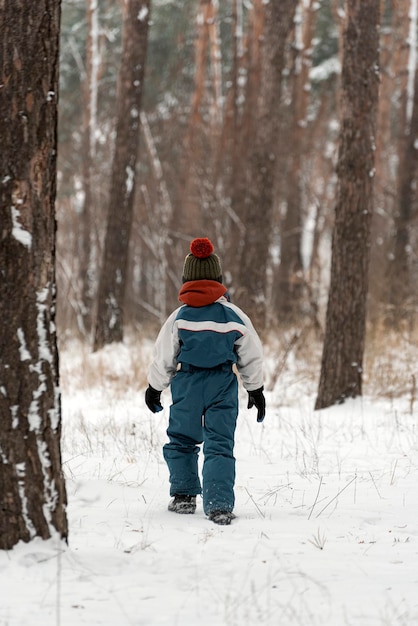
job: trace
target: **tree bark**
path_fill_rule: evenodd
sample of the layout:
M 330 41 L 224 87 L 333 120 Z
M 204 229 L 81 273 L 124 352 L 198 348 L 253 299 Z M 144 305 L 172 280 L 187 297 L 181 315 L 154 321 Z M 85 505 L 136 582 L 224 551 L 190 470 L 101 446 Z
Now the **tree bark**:
M 240 288 L 236 295 L 237 303 L 244 307 L 258 328 L 263 329 L 266 323 L 267 266 L 268 261 L 273 209 L 276 156 L 278 148 L 279 112 L 282 87 L 282 74 L 285 64 L 285 46 L 288 35 L 292 27 L 296 4 L 293 0 L 283 0 L 279 2 L 270 2 L 264 6 L 265 15 L 262 50 L 261 77 L 254 76 L 254 83 L 250 82 L 249 87 L 253 87 L 260 79 L 260 86 L 257 92 L 252 91 L 248 95 L 248 104 L 255 98 L 255 112 L 250 119 L 257 122 L 251 127 L 252 133 L 247 135 L 249 143 L 247 162 L 243 164 L 243 179 L 237 182 L 238 189 L 233 198 L 233 207 L 245 225 L 245 233 L 236 250 L 239 254 L 238 281 Z
M 362 394 L 362 373 L 365 338 L 369 256 L 374 168 L 375 128 L 377 113 L 379 73 L 379 34 L 380 0 L 346 0 L 347 23 L 344 38 L 342 77 L 341 127 L 339 145 L 337 197 L 332 247 L 331 279 L 326 319 L 326 328 L 318 393 L 315 408 L 320 409 Z
M 98 290 L 98 306 L 94 340 L 94 350 L 98 350 L 107 344 L 123 340 L 124 310 L 124 302 L 129 251 L 129 242 L 133 216 L 133 204 L 135 192 L 135 173 L 138 153 L 140 113 L 147 48 L 150 0 L 124 0 L 125 4 L 122 59 L 119 73 L 116 142 L 113 162 L 104 255 Z
M 67 538 L 66 493 L 62 471 L 60 446 L 61 422 L 58 358 L 55 327 L 56 290 L 55 283 L 55 220 L 58 78 L 60 11 L 60 0 L 41 0 L 37 2 L 17 3 L 13 0 L 4 0 L 0 6 L 0 31 L 2 35 L 0 54 L 1 83 L 0 98 L 0 272 L 0 462 L 0 549 L 10 549 L 21 540 L 27 542 L 36 536 L 46 539 L 57 533 L 62 538 Z
M 416 141 L 418 134 L 418 71 L 415 71 L 415 87 L 412 114 L 408 129 L 404 151 L 400 156 L 398 191 L 398 205 L 395 217 L 395 229 L 393 261 L 391 262 L 389 274 L 389 301 L 392 313 L 390 317 L 393 324 L 398 325 L 401 319 L 408 317 L 408 303 L 415 299 L 417 294 L 411 279 L 411 259 L 412 255 L 411 236 L 411 228 L 413 220 L 417 213 L 417 195 L 416 190 L 418 163 L 418 148 Z
M 370 266 L 370 274 L 374 276 L 369 289 L 370 312 L 377 322 L 379 314 L 379 304 L 384 304 L 387 296 L 387 269 L 388 245 L 390 217 L 393 213 L 394 186 L 393 163 L 396 157 L 396 141 L 393 136 L 395 131 L 393 122 L 394 116 L 394 102 L 398 99 L 393 97 L 397 91 L 394 77 L 399 77 L 400 71 L 396 29 L 395 8 L 392 7 L 387 25 L 383 21 L 383 13 L 380 41 L 380 52 L 381 78 L 379 90 L 379 100 L 377 118 L 377 129 L 375 163 L 376 174 L 374 188 L 374 211 L 371 236 L 372 240 Z
M 388 268 L 388 299 L 389 309 L 386 322 L 398 328 L 403 321 L 411 319 L 411 306 L 417 295 L 411 273 L 414 258 L 413 249 L 412 225 L 417 206 L 416 181 L 417 175 L 418 155 L 416 142 L 418 127 L 418 80 L 416 68 L 410 61 L 411 51 L 411 45 L 410 40 L 411 28 L 416 28 L 416 23 L 411 21 L 413 15 L 408 5 L 397 6 L 399 30 L 398 38 L 399 46 L 397 70 L 401 104 L 399 112 L 398 167 L 396 186 L 397 190 L 394 212 L 394 232 L 392 250 Z M 412 70 L 413 88 L 413 93 L 409 93 L 408 85 L 409 79 L 408 67 Z
M 98 93 L 98 74 L 99 64 L 98 37 L 99 33 L 98 14 L 98 0 L 87 0 L 87 16 L 86 73 L 83 94 L 84 115 L 83 124 L 82 165 L 82 174 L 84 198 L 79 217 L 79 250 L 78 254 L 79 262 L 80 292 L 80 313 L 78 321 L 80 331 L 88 336 L 91 332 L 94 295 L 93 241 L 92 232 L 94 221 L 94 204 L 93 181 L 96 140 Z
M 306 134 L 310 87 L 309 71 L 312 64 L 313 38 L 315 33 L 315 29 L 318 7 L 315 0 L 309 0 L 309 4 L 305 7 L 301 2 L 299 22 L 296 27 L 297 31 L 301 31 L 294 47 L 294 58 L 291 77 L 292 85 L 292 109 L 291 144 L 289 148 L 289 166 L 286 181 L 286 214 L 282 224 L 282 230 L 280 234 L 280 263 L 277 273 L 275 307 L 279 320 L 286 323 L 297 323 L 302 311 L 302 306 L 305 293 L 302 256 L 303 208 L 303 165 L 304 149 L 306 142 Z
M 204 177 L 209 164 L 208 159 L 213 153 L 213 147 L 219 140 L 221 125 L 221 87 L 220 64 L 220 48 L 218 38 L 218 3 L 211 0 L 199 0 L 196 18 L 197 31 L 195 45 L 194 87 L 191 99 L 188 127 L 184 143 L 185 149 L 185 161 L 183 165 L 182 193 L 179 209 L 173 217 L 176 225 L 176 229 L 193 238 L 202 228 L 204 223 L 202 207 L 203 199 L 202 189 L 208 184 Z M 209 125 L 205 114 L 208 110 L 211 114 Z M 209 84 L 212 91 L 207 90 Z M 211 99 L 212 107 L 208 104 Z

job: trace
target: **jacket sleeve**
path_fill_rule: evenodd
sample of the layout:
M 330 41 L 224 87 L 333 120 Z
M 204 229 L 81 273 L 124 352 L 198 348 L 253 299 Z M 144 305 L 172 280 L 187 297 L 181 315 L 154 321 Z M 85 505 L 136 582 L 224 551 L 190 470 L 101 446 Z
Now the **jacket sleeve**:
M 177 369 L 177 358 L 179 351 L 179 338 L 174 324 L 179 308 L 171 314 L 162 327 L 158 335 L 154 348 L 152 361 L 148 371 L 148 382 L 156 390 L 161 391 L 165 389 L 170 383 Z
M 241 319 L 245 329 L 243 335 L 235 342 L 235 346 L 237 355 L 237 368 L 244 387 L 248 391 L 252 391 L 258 389 L 263 386 L 263 349 L 261 341 L 249 317 L 235 305 L 228 305 L 235 310 Z

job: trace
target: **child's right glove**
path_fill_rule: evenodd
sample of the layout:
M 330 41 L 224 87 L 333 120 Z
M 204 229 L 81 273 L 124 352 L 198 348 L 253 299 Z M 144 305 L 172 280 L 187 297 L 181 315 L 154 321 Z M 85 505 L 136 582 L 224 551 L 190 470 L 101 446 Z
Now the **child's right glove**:
M 155 390 L 150 384 L 145 393 L 145 401 L 148 408 L 154 413 L 164 410 L 163 409 L 160 398 L 161 398 L 161 391 Z
M 256 405 L 257 411 L 257 422 L 262 422 L 265 417 L 265 405 L 266 407 L 265 398 L 263 392 L 264 387 L 262 386 L 261 388 L 252 391 L 248 391 L 248 404 L 247 408 L 249 409 Z

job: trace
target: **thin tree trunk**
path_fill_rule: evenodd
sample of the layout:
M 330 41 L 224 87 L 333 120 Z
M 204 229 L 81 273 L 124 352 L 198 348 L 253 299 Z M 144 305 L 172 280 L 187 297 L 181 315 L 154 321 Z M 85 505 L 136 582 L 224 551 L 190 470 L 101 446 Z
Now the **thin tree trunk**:
M 375 131 L 377 113 L 379 72 L 379 34 L 380 0 L 346 0 L 347 23 L 344 38 L 342 77 L 342 115 L 339 146 L 337 199 L 333 234 L 331 276 L 320 380 L 315 408 L 320 409 L 362 394 L 362 372 L 365 337 L 367 292 L 374 167 Z
M 212 107 L 212 124 L 215 131 L 216 138 L 216 143 L 218 139 L 217 135 L 221 129 L 223 96 L 222 87 L 222 57 L 218 15 L 218 4 L 214 3 L 213 12 L 211 17 L 208 21 L 209 40 L 210 52 L 210 66 L 211 82 L 213 86 Z
M 163 169 L 146 115 L 142 111 L 141 116 L 141 123 L 145 141 L 145 145 L 149 155 L 149 159 L 158 191 L 157 194 L 157 201 L 149 221 L 151 225 L 151 231 L 147 239 L 152 249 L 155 256 L 155 269 L 157 276 L 153 282 L 152 286 L 155 291 L 157 305 L 159 313 L 158 317 L 161 324 L 166 319 L 167 313 L 167 287 L 170 281 L 168 274 L 169 270 L 166 248 L 169 237 L 169 225 L 173 214 L 173 210 L 166 182 L 164 176 Z
M 399 72 L 401 104 L 399 119 L 400 131 L 398 145 L 398 156 L 397 197 L 394 213 L 394 228 L 395 232 L 393 246 L 388 269 L 388 302 L 390 306 L 389 311 L 388 321 L 396 326 L 404 319 L 408 318 L 408 303 L 412 301 L 414 291 L 411 279 L 411 223 L 416 207 L 416 192 L 415 188 L 417 169 L 417 156 L 416 141 L 418 125 L 418 111 L 417 76 L 414 64 L 409 62 L 412 54 L 415 60 L 415 50 L 411 50 L 411 44 L 416 45 L 411 32 L 411 26 L 415 30 L 417 25 L 412 20 L 412 15 L 409 11 L 407 4 L 397 7 L 399 27 L 399 60 L 397 66 Z M 411 89 L 408 68 L 412 69 L 413 88 Z
M 391 1 L 390 20 L 387 24 L 382 23 L 380 45 L 381 81 L 379 91 L 379 99 L 377 119 L 377 129 L 375 163 L 376 174 L 374 189 L 374 204 L 375 208 L 372 222 L 370 272 L 373 277 L 369 291 L 369 299 L 376 305 L 369 308 L 370 312 L 376 321 L 379 311 L 377 305 L 384 302 L 387 295 L 387 278 L 386 271 L 388 251 L 387 246 L 387 241 L 389 234 L 389 220 L 393 212 L 394 182 L 392 173 L 393 169 L 394 153 L 396 153 L 396 141 L 394 141 L 394 127 L 393 122 L 394 114 L 395 76 L 399 76 L 399 69 L 396 62 L 399 58 L 397 47 L 395 8 Z M 382 20 L 384 14 L 382 6 Z
M 323 260 L 320 253 L 322 239 L 325 232 L 330 232 L 333 226 L 328 224 L 333 218 L 330 208 L 331 196 L 329 189 L 333 184 L 333 177 L 335 170 L 334 155 L 329 153 L 328 142 L 324 143 L 323 138 L 329 136 L 329 127 L 330 121 L 334 120 L 336 93 L 336 76 L 330 76 L 321 88 L 322 95 L 320 107 L 312 127 L 311 137 L 309 138 L 312 154 L 312 163 L 308 173 L 310 180 L 310 195 L 308 199 L 309 203 L 315 205 L 315 213 L 312 243 L 307 283 L 311 293 L 311 303 L 314 309 L 319 309 Z
M 233 200 L 233 208 L 245 224 L 245 234 L 238 249 L 239 253 L 237 303 L 244 307 L 259 329 L 265 328 L 266 320 L 267 265 L 269 257 L 269 248 L 272 223 L 277 150 L 282 82 L 282 74 L 285 64 L 285 46 L 288 35 L 292 27 L 296 4 L 293 0 L 283 0 L 279 2 L 270 2 L 264 6 L 265 16 L 263 39 L 260 89 L 248 97 L 256 99 L 256 124 L 250 129 L 254 132 L 249 137 L 248 161 L 243 165 L 245 180 L 238 183 L 238 189 Z
M 261 59 L 260 46 L 262 39 L 264 20 L 264 8 L 261 0 L 254 0 L 248 19 L 247 33 L 243 34 L 244 22 L 242 0 L 235 0 L 233 4 L 232 23 L 233 49 L 233 63 L 231 75 L 231 88 L 227 98 L 224 119 L 225 125 L 219 150 L 218 169 L 222 166 L 229 174 L 225 183 L 225 195 L 229 195 L 227 206 L 227 218 L 222 235 L 224 240 L 223 253 L 223 261 L 234 280 L 236 289 L 234 298 L 239 297 L 239 269 L 245 233 L 244 216 L 242 209 L 246 193 L 246 170 L 248 163 L 250 144 L 254 137 L 257 113 L 256 108 L 256 99 L 259 92 L 261 73 Z M 229 162 L 222 161 L 221 153 L 228 154 Z
M 0 549 L 10 549 L 21 540 L 28 541 L 35 537 L 46 539 L 58 533 L 61 538 L 67 538 L 66 493 L 62 471 L 60 446 L 61 422 L 58 359 L 55 326 L 56 289 L 55 282 L 55 220 L 58 78 L 60 11 L 60 0 L 42 0 L 26 3 L 4 0 L 0 6 L 0 30 L 2 37 L 0 68 L 2 79 L 0 102 L 0 224 L 0 319 Z
M 219 60 L 215 58 L 214 47 L 219 46 L 217 34 L 218 5 L 216 0 L 199 0 L 199 5 L 196 17 L 197 31 L 195 47 L 194 88 L 191 100 L 191 108 L 187 133 L 185 139 L 185 157 L 180 206 L 180 210 L 173 216 L 177 229 L 193 238 L 203 225 L 202 212 L 202 189 L 206 181 L 202 180 L 202 173 L 207 165 L 208 153 L 212 153 L 211 147 L 213 134 L 219 135 L 221 110 L 220 109 L 221 86 Z M 211 57 L 212 64 L 211 83 L 213 87 L 212 110 L 212 119 L 216 122 L 209 132 L 205 129 L 202 114 L 203 107 L 207 105 L 207 84 L 209 76 L 208 62 Z M 205 146 L 205 134 L 209 139 L 209 143 Z
M 415 93 L 414 93 L 412 114 L 404 153 L 401 157 L 399 169 L 398 208 L 395 220 L 395 236 L 393 260 L 390 267 L 390 290 L 389 294 L 392 311 L 391 319 L 394 324 L 398 324 L 402 318 L 407 317 L 407 305 L 416 295 L 416 290 L 411 281 L 411 258 L 412 254 L 410 233 L 413 218 L 417 215 L 417 194 L 416 190 L 418 161 L 418 152 L 416 143 L 418 134 L 418 71 L 415 71 Z
M 93 235 L 92 231 L 94 222 L 93 199 L 93 179 L 96 139 L 98 95 L 98 78 L 99 62 L 98 39 L 98 0 L 87 0 L 87 24 L 88 28 L 86 50 L 86 73 L 84 93 L 83 163 L 83 168 L 82 172 L 84 197 L 80 217 L 79 247 L 80 303 L 81 314 L 79 320 L 80 331 L 88 335 L 91 331 L 93 302 L 94 295 L 93 290 Z
M 124 312 L 124 302 L 129 251 L 129 242 L 133 216 L 133 205 L 135 190 L 135 174 L 139 142 L 139 124 L 147 46 L 150 4 L 150 0 L 125 0 L 124 8 L 123 47 L 118 87 L 118 105 L 115 152 L 114 152 L 104 254 L 98 290 L 98 306 L 94 340 L 94 350 L 98 350 L 107 344 L 123 340 Z
M 302 2 L 299 9 L 300 15 L 296 30 L 301 34 L 296 38 L 295 55 L 293 66 L 292 112 L 293 116 L 292 123 L 290 153 L 289 157 L 290 163 L 286 184 L 286 198 L 287 210 L 282 225 L 280 253 L 280 263 L 277 274 L 276 293 L 276 304 L 275 309 L 280 320 L 289 323 L 296 322 L 302 311 L 302 303 L 304 295 L 304 277 L 302 259 L 302 241 L 303 219 L 302 211 L 303 203 L 303 159 L 306 137 L 307 119 L 310 89 L 309 73 L 312 63 L 313 40 L 318 9 L 315 0 L 310 0 L 306 7 Z

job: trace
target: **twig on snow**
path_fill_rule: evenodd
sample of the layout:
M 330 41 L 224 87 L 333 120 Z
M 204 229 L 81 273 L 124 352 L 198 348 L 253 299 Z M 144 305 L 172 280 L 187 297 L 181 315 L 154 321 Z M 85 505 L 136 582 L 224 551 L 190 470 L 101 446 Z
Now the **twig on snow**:
M 369 470 L 369 474 L 371 478 L 378 495 L 381 500 L 382 498 L 382 497 L 377 486 L 373 476 L 371 472 Z
M 339 491 L 326 505 L 316 516 L 317 519 L 329 505 L 338 498 L 339 495 L 346 489 L 356 480 L 357 476 L 354 476 L 352 480 Z
M 245 488 L 246 492 L 256 508 L 259 514 L 263 519 L 265 518 L 265 514 L 262 512 L 260 508 L 255 501 L 253 497 L 249 492 L 247 488 Z
M 310 519 L 315 506 L 318 500 L 319 495 L 323 479 L 322 475 L 320 478 L 320 482 L 318 488 L 315 500 L 311 508 L 308 518 L 308 520 Z

